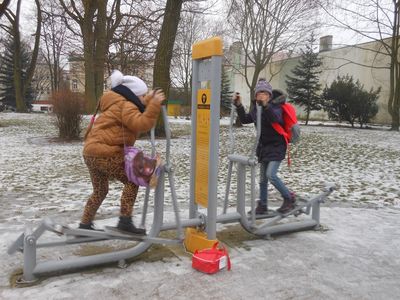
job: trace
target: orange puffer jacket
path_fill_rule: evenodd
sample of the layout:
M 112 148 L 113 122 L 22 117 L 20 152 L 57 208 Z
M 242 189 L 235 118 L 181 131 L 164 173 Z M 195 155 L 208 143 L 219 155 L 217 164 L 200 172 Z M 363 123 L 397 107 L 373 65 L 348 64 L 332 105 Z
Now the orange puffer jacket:
M 120 155 L 123 156 L 124 144 L 132 146 L 140 133 L 148 131 L 155 125 L 159 114 L 161 105 L 150 99 L 146 98 L 147 105 L 144 114 L 140 112 L 137 106 L 127 100 L 122 96 L 112 91 L 104 93 L 100 101 L 100 109 L 101 113 L 95 121 L 85 141 L 83 155 L 94 157 L 111 157 Z

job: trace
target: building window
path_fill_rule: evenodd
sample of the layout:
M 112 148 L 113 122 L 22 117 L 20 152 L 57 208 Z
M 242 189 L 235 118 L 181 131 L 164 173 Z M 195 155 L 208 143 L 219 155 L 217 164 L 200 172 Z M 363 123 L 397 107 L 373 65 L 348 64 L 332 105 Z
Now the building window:
M 78 83 L 76 79 L 73 79 L 72 82 L 72 89 L 73 91 L 77 91 L 78 87 Z

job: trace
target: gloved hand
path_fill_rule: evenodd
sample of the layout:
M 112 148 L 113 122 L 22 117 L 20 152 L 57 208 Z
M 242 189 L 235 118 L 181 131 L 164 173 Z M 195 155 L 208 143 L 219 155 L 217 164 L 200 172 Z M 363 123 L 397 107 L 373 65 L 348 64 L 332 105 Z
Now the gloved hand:
M 240 106 L 241 104 L 241 99 L 240 94 L 241 93 L 237 92 L 233 95 L 232 100 L 233 104 L 236 106 Z

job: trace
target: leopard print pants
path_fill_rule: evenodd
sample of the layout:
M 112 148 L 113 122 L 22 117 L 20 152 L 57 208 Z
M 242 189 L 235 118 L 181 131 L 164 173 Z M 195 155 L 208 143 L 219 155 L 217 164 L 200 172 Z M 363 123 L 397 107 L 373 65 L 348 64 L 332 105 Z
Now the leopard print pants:
M 124 186 L 121 197 L 120 215 L 129 217 L 132 215 L 134 203 L 136 199 L 138 191 L 138 186 L 128 181 L 124 168 L 124 161 L 122 156 L 105 158 L 93 157 L 84 156 L 84 160 L 89 170 L 90 175 L 93 188 L 93 192 L 86 204 L 82 218 L 80 223 L 87 224 L 93 221 L 97 211 L 104 199 L 105 199 L 109 189 L 109 179 L 116 179 L 124 184 Z

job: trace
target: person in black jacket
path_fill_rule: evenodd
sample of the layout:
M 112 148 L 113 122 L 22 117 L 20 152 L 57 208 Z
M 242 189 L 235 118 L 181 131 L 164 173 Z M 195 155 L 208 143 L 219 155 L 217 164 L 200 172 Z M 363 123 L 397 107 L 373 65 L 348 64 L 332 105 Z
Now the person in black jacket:
M 255 101 L 262 106 L 261 127 L 261 134 L 258 143 L 256 152 L 260 166 L 260 199 L 256 208 L 256 214 L 268 214 L 268 182 L 271 182 L 274 187 L 280 192 L 284 200 L 282 205 L 277 211 L 280 213 L 286 213 L 294 208 L 295 201 L 295 195 L 285 185 L 277 175 L 281 162 L 285 157 L 287 146 L 283 137 L 272 127 L 271 123 L 278 122 L 283 126 L 282 110 L 281 106 L 286 100 L 286 95 L 282 92 L 278 90 L 272 90 L 271 84 L 264 79 L 259 79 L 255 89 Z M 233 100 L 233 104 L 237 107 L 237 112 L 240 120 L 243 124 L 256 123 L 256 105 L 254 105 L 252 110 L 248 113 L 245 112 L 239 93 L 235 93 Z

